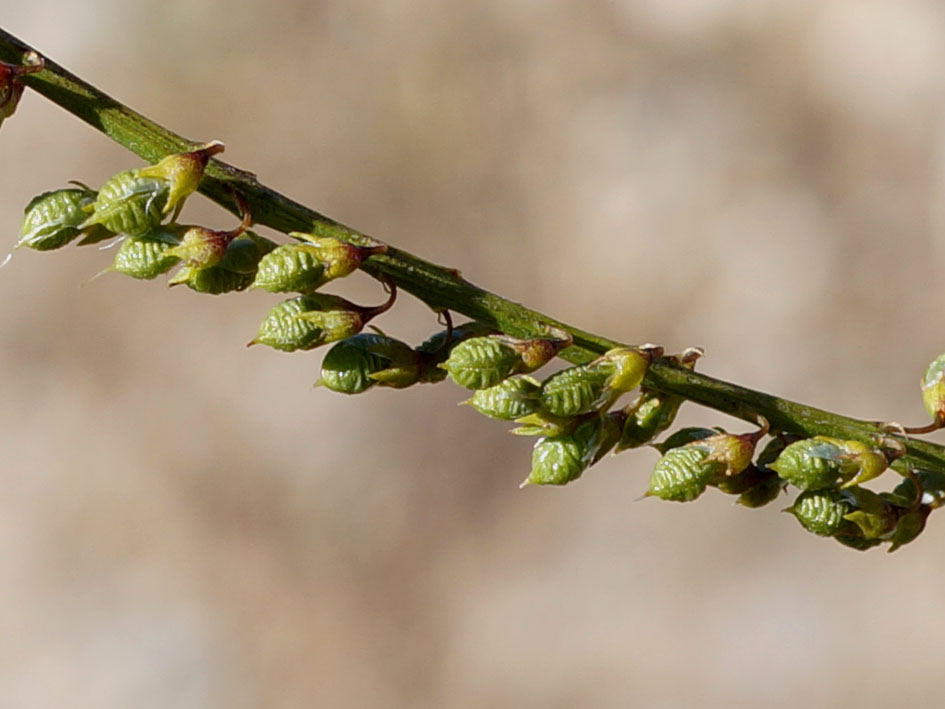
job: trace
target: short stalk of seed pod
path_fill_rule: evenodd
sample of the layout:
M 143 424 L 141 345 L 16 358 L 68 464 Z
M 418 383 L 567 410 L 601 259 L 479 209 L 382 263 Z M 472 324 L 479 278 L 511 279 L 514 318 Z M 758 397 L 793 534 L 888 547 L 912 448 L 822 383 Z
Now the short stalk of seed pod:
M 646 496 L 653 496 L 672 501 L 691 501 L 701 495 L 708 485 L 725 477 L 732 477 L 742 472 L 751 462 L 756 444 L 768 432 L 768 422 L 762 418 L 760 431 L 740 435 L 721 433 L 688 443 L 680 447 L 666 451 L 654 468 Z
M 171 221 L 175 221 L 187 197 L 196 191 L 203 176 L 209 159 L 225 150 L 224 142 L 215 140 L 198 147 L 191 151 L 167 156 L 154 165 L 139 169 L 136 175 L 141 178 L 155 178 L 165 181 L 170 188 L 163 210 L 164 215 L 173 212 Z
M 319 237 L 292 231 L 289 236 L 305 240 L 305 243 L 282 245 L 271 252 L 260 264 L 253 287 L 272 292 L 287 292 L 310 293 L 331 280 L 352 274 L 369 256 L 386 253 L 388 247 L 382 243 L 372 246 L 359 246 L 329 237 Z
M 542 383 L 542 407 L 552 415 L 565 417 L 579 415 L 596 410 L 605 410 L 623 394 L 635 389 L 641 382 L 653 358 L 660 356 L 663 349 L 653 345 L 646 345 L 639 347 L 622 347 L 613 349 L 590 363 L 567 368 L 551 376 Z
M 83 187 L 56 190 L 44 193 L 33 198 L 26 207 L 21 227 L 21 235 L 13 250 L 23 247 L 41 251 L 56 249 L 65 246 L 90 227 L 83 227 L 87 215 L 85 209 L 95 202 L 96 194 L 93 190 Z
M 333 391 L 348 394 L 361 393 L 378 384 L 379 380 L 373 376 L 380 372 L 387 372 L 390 376 L 386 383 L 390 386 L 406 385 L 406 380 L 410 378 L 411 362 L 415 362 L 418 358 L 414 350 L 408 344 L 381 334 L 363 332 L 338 342 L 332 346 L 322 360 L 320 379 L 316 382 L 316 386 L 323 386 Z M 400 370 L 400 379 L 390 374 L 392 369 Z
M 17 65 L 0 62 L 0 126 L 3 121 L 13 115 L 18 105 L 25 87 L 20 80 L 22 76 L 43 71 L 45 64 L 43 58 L 34 51 L 29 51 L 23 57 L 24 64 Z
M 685 401 L 684 397 L 654 390 L 641 389 L 640 396 L 626 408 L 627 417 L 625 427 L 615 450 L 619 452 L 628 448 L 636 448 L 649 442 L 671 426 L 681 405 Z M 705 353 L 701 348 L 689 348 L 679 355 L 667 358 L 670 362 L 690 370 L 694 368 L 696 360 Z
M 359 306 L 340 297 L 324 294 L 303 295 L 286 301 L 271 309 L 260 325 L 257 336 L 246 345 L 263 344 L 284 351 L 306 350 L 353 336 L 359 333 L 371 319 L 389 309 L 396 299 L 396 286 L 391 282 L 387 282 L 391 295 L 384 304 L 374 307 Z
M 547 363 L 562 349 L 570 345 L 570 338 L 537 338 L 522 340 L 502 335 L 492 335 L 483 337 L 475 337 L 460 343 L 451 350 L 448 358 L 441 366 L 455 383 L 469 389 L 485 389 L 496 385 L 513 374 L 532 372 Z
M 541 438 L 535 444 L 533 451 L 531 472 L 520 486 L 533 485 L 564 485 L 579 478 L 587 468 L 602 458 L 617 442 L 623 422 L 623 412 L 615 412 L 608 414 L 594 414 L 585 418 L 571 433 L 563 436 Z

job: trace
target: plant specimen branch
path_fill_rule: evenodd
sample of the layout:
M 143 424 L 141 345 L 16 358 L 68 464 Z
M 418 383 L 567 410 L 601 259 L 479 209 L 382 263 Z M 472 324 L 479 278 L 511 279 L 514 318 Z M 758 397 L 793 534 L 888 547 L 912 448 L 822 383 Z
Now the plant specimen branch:
M 663 392 L 756 424 L 766 419 L 772 430 L 801 437 L 825 436 L 871 444 L 882 438 L 902 448 L 902 454 L 891 465 L 904 474 L 919 471 L 945 486 L 945 447 L 891 431 L 881 423 L 853 419 L 700 374 L 671 357 L 655 357 L 647 369 L 642 383 L 646 390 Z M 451 310 L 515 338 L 540 337 L 552 328 L 569 334 L 572 343 L 557 354 L 573 364 L 585 364 L 624 344 L 580 329 L 489 292 L 468 281 L 456 270 L 439 266 L 390 245 L 385 253 L 373 255 L 360 264 L 361 270 L 415 296 L 437 311 Z M 44 56 L 44 69 L 23 75 L 19 81 L 152 164 L 172 154 L 193 150 L 199 145 L 170 131 L 93 87 Z M 378 240 L 340 223 L 261 184 L 253 174 L 213 158 L 208 163 L 198 191 L 237 215 L 247 206 L 255 222 L 286 233 L 293 231 L 332 238 L 360 246 L 376 245 Z M 23 64 L 25 54 L 37 50 L 0 29 L 0 61 Z

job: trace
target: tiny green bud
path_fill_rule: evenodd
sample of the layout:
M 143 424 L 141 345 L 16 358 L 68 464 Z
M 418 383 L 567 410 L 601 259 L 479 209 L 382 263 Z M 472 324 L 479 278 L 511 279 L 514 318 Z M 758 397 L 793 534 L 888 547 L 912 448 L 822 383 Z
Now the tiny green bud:
M 167 182 L 162 179 L 138 176 L 137 171 L 129 170 L 117 174 L 108 180 L 99 191 L 93 206 L 93 213 L 79 228 L 86 229 L 95 225 L 101 225 L 113 233 L 122 233 L 132 236 L 139 236 L 148 232 L 162 221 L 164 208 L 167 203 L 169 188 Z
M 797 498 L 792 506 L 784 510 L 793 514 L 804 528 L 808 531 L 821 536 L 833 536 L 842 530 L 850 527 L 851 523 L 844 517 L 853 510 L 851 503 L 840 490 L 827 488 L 822 490 L 810 490 L 802 492 Z
M 928 367 L 921 381 L 921 389 L 923 402 L 927 411 L 934 421 L 939 422 L 945 421 L 945 353 L 935 359 Z
M 26 247 L 42 251 L 59 248 L 70 242 L 82 232 L 82 225 L 87 215 L 85 209 L 95 201 L 97 195 L 93 190 L 74 188 L 67 188 L 44 193 L 32 199 L 26 208 L 21 228 L 21 237 L 14 248 Z
M 482 414 L 498 420 L 514 420 L 536 412 L 540 406 L 540 396 L 541 386 L 539 382 L 527 375 L 514 375 L 492 387 L 475 391 L 474 395 L 466 402 Z
M 617 441 L 622 423 L 607 415 L 597 415 L 579 424 L 571 434 L 558 437 L 546 437 L 538 440 L 533 449 L 531 472 L 522 485 L 534 484 L 539 485 L 564 485 L 580 477 L 587 468 L 602 457 Z

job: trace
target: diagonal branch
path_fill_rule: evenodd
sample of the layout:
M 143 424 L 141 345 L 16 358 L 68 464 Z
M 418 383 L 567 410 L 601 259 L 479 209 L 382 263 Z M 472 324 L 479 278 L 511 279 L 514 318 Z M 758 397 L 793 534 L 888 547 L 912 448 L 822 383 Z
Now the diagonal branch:
M 563 358 L 574 363 L 586 362 L 620 343 L 571 326 L 485 290 L 464 279 L 456 270 L 438 266 L 392 246 L 385 256 L 372 256 L 361 268 L 375 278 L 384 276 L 437 310 L 450 309 L 514 336 L 529 337 L 543 333 L 549 325 L 564 329 L 573 335 L 574 345 L 561 352 Z M 764 415 L 774 429 L 805 435 L 825 435 L 865 441 L 884 433 L 880 424 L 849 418 L 753 390 L 681 368 L 663 359 L 652 363 L 644 383 L 649 388 L 677 394 L 693 402 L 751 422 Z M 159 125 L 91 86 L 53 61 L 45 57 L 45 70 L 22 78 L 23 83 L 152 164 L 170 154 L 189 150 L 199 145 Z M 200 185 L 200 192 L 235 214 L 239 211 L 232 192 L 239 191 L 249 205 L 255 221 L 283 232 L 302 231 L 339 238 L 354 243 L 372 243 L 367 236 L 260 184 L 254 175 L 213 158 Z M 906 446 L 907 456 L 893 464 L 901 470 L 910 467 L 940 474 L 945 484 L 945 447 L 903 436 L 894 436 Z M 32 47 L 0 29 L 0 60 L 17 63 Z

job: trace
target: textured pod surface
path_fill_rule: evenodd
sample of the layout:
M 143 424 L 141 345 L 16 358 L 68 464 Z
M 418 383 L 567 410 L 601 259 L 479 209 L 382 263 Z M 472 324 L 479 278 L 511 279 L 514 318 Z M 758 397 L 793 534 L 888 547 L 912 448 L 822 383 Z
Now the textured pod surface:
M 242 291 L 251 285 L 253 278 L 252 274 L 236 272 L 225 268 L 219 265 L 206 268 L 200 268 L 186 263 L 168 282 L 170 286 L 183 284 L 196 292 L 207 294 L 219 294 Z
M 834 486 L 843 478 L 855 473 L 855 467 L 843 458 L 844 451 L 833 443 L 815 438 L 811 438 L 795 442 L 787 446 L 770 466 L 783 479 L 802 490 L 816 490 Z
M 928 367 L 921 381 L 921 387 L 923 402 L 928 413 L 934 419 L 945 417 L 945 353 L 935 359 Z
M 471 338 L 460 343 L 452 349 L 448 358 L 441 366 L 455 383 L 469 389 L 485 389 L 496 385 L 509 376 L 520 371 L 521 361 L 519 354 L 514 347 L 508 344 L 498 337 L 487 336 Z
M 84 225 L 101 224 L 110 231 L 134 236 L 143 235 L 161 222 L 167 202 L 169 191 L 168 183 L 164 180 L 151 177 L 139 177 L 135 171 L 124 171 L 110 178 L 99 191 L 94 204 L 94 212 Z
M 384 370 L 389 366 L 391 359 L 379 353 L 390 349 L 390 338 L 372 333 L 361 333 L 350 338 L 341 341 L 332 346 L 323 358 L 319 383 L 332 391 L 349 394 L 361 393 L 378 383 L 369 375 Z
M 279 246 L 269 253 L 260 261 L 253 287 L 272 292 L 287 292 L 310 293 L 326 282 L 325 273 L 325 264 L 319 260 L 316 249 L 310 246 L 290 244 Z
M 15 248 L 23 246 L 42 251 L 58 248 L 68 243 L 81 233 L 81 226 L 88 216 L 84 208 L 94 202 L 97 194 L 90 190 L 70 188 L 46 192 L 32 199 L 26 208 L 21 228 L 21 237 Z
M 564 485 L 580 477 L 586 469 L 609 449 L 616 442 L 616 436 L 611 436 L 607 421 L 600 416 L 581 423 L 570 435 L 538 439 L 533 449 L 531 473 L 522 484 L 551 485 Z
M 528 375 L 515 375 L 492 387 L 476 391 L 468 403 L 479 412 L 491 418 L 502 420 L 514 420 L 533 413 L 539 409 L 541 384 Z
M 165 252 L 177 242 L 171 233 L 156 229 L 141 237 L 128 237 L 122 242 L 117 251 L 112 266 L 112 270 L 139 279 L 152 279 L 168 271 L 180 260 L 176 257 Z
M 703 493 L 710 482 L 724 471 L 726 465 L 709 459 L 711 451 L 695 443 L 668 450 L 656 464 L 651 475 L 647 495 L 670 501 L 692 501 Z
M 806 530 L 821 536 L 832 536 L 846 527 L 852 525 L 844 517 L 852 511 L 853 507 L 840 491 L 832 489 L 819 490 L 802 492 L 787 511 L 791 512 Z
M 249 344 L 263 344 L 284 351 L 306 350 L 358 334 L 365 324 L 361 308 L 340 297 L 322 294 L 300 296 L 286 301 L 271 309 L 260 325 L 257 336 Z
M 606 390 L 608 382 L 614 371 L 613 365 L 606 363 L 593 363 L 586 365 L 580 365 L 564 369 L 545 380 L 542 385 L 542 405 L 547 412 L 555 416 L 564 417 L 575 416 L 595 410 L 607 402 Z

